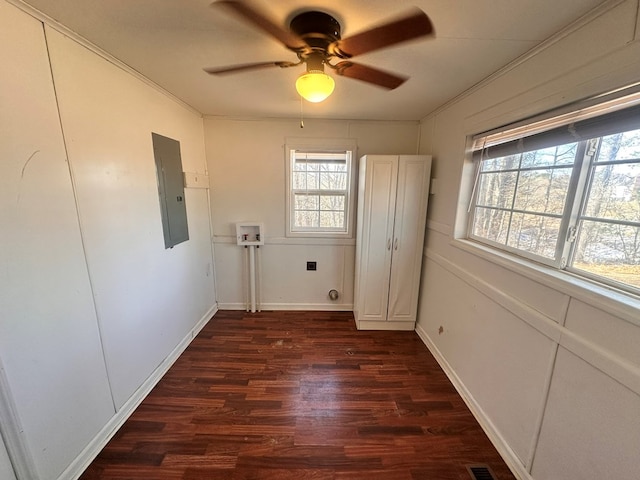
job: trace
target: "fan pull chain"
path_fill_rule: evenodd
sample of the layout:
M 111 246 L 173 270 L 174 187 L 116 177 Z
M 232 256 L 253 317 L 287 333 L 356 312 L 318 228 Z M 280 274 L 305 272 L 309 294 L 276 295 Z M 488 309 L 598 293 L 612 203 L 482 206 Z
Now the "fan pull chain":
M 302 129 L 304 128 L 303 113 L 303 99 L 301 95 L 300 98 L 300 128 Z

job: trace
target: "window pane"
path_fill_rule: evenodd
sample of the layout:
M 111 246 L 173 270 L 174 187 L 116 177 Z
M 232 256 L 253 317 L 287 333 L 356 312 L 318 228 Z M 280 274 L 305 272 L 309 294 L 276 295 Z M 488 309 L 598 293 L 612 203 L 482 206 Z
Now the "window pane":
M 306 184 L 305 188 L 308 190 L 315 190 L 319 188 L 320 182 L 320 174 L 316 172 L 306 173 Z
M 298 190 L 303 190 L 307 189 L 307 177 L 306 173 L 302 172 L 294 172 L 292 176 L 292 188 Z
M 636 163 L 612 164 L 599 165 L 595 167 L 589 197 L 584 215 L 591 217 L 604 218 L 634 222 L 640 222 L 640 162 Z
M 311 162 L 299 161 L 295 161 L 292 177 L 292 188 L 298 190 L 318 190 L 320 183 L 320 164 Z
M 502 244 L 506 243 L 508 228 L 511 214 L 508 211 L 477 207 L 475 212 L 472 230 L 474 235 Z
M 295 197 L 295 210 L 318 210 L 320 201 L 319 200 L 320 197 L 318 195 L 296 194 Z
M 546 258 L 555 263 L 559 262 L 556 255 L 559 233 L 566 205 L 578 144 L 570 144 L 492 159 L 484 160 L 478 183 L 475 201 L 475 213 L 472 223 L 472 235 L 528 253 Z M 496 169 L 512 169 L 509 171 L 500 171 Z
M 347 167 L 346 162 L 342 161 L 342 162 L 331 161 L 331 162 L 320 163 L 320 171 L 327 172 L 347 172 Z
M 522 164 L 522 168 L 545 166 L 568 165 L 573 165 L 576 154 L 578 144 L 575 143 L 568 144 L 527 152 L 523 154 Z
M 562 214 L 564 209 L 572 168 L 562 168 L 558 169 L 539 169 L 524 171 L 521 172 L 518 182 L 515 205 L 515 209 L 533 212 L 546 213 Z
M 329 212 L 322 211 L 320 214 L 320 228 L 343 229 L 345 225 L 343 212 Z
M 294 165 L 294 171 L 307 172 L 316 172 L 320 171 L 320 164 L 313 162 L 307 162 L 303 160 L 301 161 L 296 161 Z
M 340 211 L 344 211 L 345 207 L 345 197 L 340 195 L 323 195 L 319 197 L 320 209 L 323 210 Z
M 517 179 L 517 172 L 507 172 L 503 173 L 491 173 L 481 174 L 478 187 L 478 195 L 476 204 L 482 206 L 491 206 L 503 208 L 511 208 Z
M 514 213 L 512 219 L 509 234 L 508 245 L 512 247 L 551 259 L 554 259 L 560 227 L 560 219 L 528 214 Z
M 572 266 L 590 273 L 638 287 L 640 287 L 640 227 L 585 220 L 581 222 L 579 235 L 577 239 L 577 246 Z
M 598 162 L 620 160 L 629 160 L 640 159 L 640 129 L 602 137 L 602 140 L 597 160 Z
M 481 172 L 509 170 L 519 168 L 519 166 L 521 155 L 517 154 L 504 157 L 493 158 L 491 159 L 483 160 Z
M 295 211 L 295 227 L 299 227 L 303 228 L 308 227 L 313 227 L 317 228 L 319 225 L 319 211 Z
M 322 172 L 320 179 L 320 189 L 325 190 L 345 190 L 347 187 L 347 176 L 346 172 Z

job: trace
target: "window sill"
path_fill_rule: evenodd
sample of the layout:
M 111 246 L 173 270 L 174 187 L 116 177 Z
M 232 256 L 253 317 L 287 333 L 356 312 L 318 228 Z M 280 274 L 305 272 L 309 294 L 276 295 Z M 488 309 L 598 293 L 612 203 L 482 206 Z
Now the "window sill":
M 324 232 L 320 231 L 316 232 L 300 231 L 286 231 L 286 238 L 304 238 L 327 239 L 337 240 L 340 239 L 352 239 L 353 237 L 350 233 L 344 232 L 332 232 L 328 231 Z
M 453 246 L 505 268 L 558 291 L 589 305 L 609 313 L 637 326 L 640 326 L 640 299 L 632 294 L 615 289 L 581 277 L 570 272 L 557 270 L 495 249 L 467 239 L 454 239 L 449 243 Z

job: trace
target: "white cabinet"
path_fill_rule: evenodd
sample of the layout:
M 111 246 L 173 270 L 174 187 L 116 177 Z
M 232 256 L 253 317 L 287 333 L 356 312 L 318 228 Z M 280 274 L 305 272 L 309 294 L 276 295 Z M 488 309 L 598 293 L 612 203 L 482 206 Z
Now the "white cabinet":
M 429 155 L 369 155 L 361 158 L 359 166 L 359 178 L 354 313 L 358 329 L 413 330 L 415 326 L 426 219 L 431 160 Z

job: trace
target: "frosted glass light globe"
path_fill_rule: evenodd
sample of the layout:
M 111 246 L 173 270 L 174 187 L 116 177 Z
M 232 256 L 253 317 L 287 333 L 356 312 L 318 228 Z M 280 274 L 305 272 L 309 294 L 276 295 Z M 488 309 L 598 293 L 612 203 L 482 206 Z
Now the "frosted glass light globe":
M 335 88 L 335 82 L 332 77 L 324 73 L 316 72 L 309 72 L 302 75 L 296 80 L 296 90 L 303 98 L 310 102 L 317 103 L 322 101 L 329 97 Z

